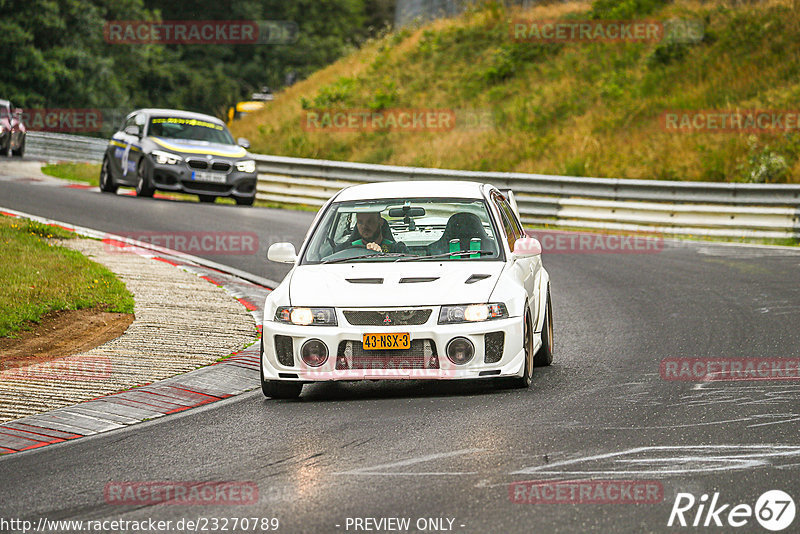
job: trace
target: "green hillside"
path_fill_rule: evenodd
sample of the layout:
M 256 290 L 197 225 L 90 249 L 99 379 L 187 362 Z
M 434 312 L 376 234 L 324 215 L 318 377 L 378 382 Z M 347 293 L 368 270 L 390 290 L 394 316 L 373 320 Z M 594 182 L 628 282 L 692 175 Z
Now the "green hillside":
M 523 11 L 507 9 L 498 4 L 486 4 L 457 18 L 388 34 L 281 93 L 265 111 L 248 116 L 234 126 L 234 133 L 250 138 L 254 152 L 316 158 L 433 167 L 651 179 L 747 182 L 800 182 L 800 132 L 769 129 L 757 132 L 667 131 L 661 117 L 666 110 L 800 110 L 800 17 L 789 1 L 734 6 L 729 2 L 700 2 L 649 0 L 600 0 L 592 4 L 554 4 Z M 629 19 L 698 20 L 704 29 L 700 39 L 665 38 L 656 42 L 518 42 L 512 39 L 509 25 L 516 19 L 611 20 Z M 457 127 L 438 131 L 333 131 L 300 127 L 313 110 L 384 109 L 455 109 Z M 463 124 L 465 120 L 480 118 L 477 124 Z

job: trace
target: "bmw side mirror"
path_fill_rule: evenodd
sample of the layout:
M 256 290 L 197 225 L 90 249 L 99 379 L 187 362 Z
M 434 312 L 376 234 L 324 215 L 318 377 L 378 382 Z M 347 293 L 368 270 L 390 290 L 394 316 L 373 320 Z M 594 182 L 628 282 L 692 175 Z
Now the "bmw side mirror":
M 138 126 L 134 125 L 129 125 L 124 129 L 124 133 L 138 137 L 140 135 L 140 131 Z
M 296 249 L 292 243 L 284 242 L 275 243 L 270 246 L 267 252 L 267 259 L 274 262 L 283 263 L 294 263 L 297 259 Z
M 239 137 L 241 138 L 238 138 L 237 143 L 242 147 L 246 149 L 250 149 L 250 144 L 249 140 L 243 137 Z
M 513 254 L 519 258 L 526 258 L 541 255 L 542 253 L 542 246 L 538 239 L 531 237 L 523 237 L 515 240 Z

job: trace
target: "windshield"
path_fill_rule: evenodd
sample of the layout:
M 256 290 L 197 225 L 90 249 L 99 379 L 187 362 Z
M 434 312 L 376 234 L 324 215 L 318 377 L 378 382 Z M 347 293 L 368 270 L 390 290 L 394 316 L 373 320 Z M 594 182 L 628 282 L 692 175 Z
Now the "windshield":
M 225 126 L 214 122 L 206 121 L 199 119 L 175 117 L 154 117 L 150 119 L 148 131 L 148 135 L 157 137 L 161 137 L 177 139 L 196 140 L 204 141 L 223 144 L 235 144 L 231 135 Z
M 334 203 L 328 209 L 313 234 L 302 260 L 303 264 L 376 261 L 495 261 L 502 258 L 502 248 L 498 245 L 497 234 L 483 200 L 447 198 L 424 198 L 420 199 L 390 199 L 368 200 Z

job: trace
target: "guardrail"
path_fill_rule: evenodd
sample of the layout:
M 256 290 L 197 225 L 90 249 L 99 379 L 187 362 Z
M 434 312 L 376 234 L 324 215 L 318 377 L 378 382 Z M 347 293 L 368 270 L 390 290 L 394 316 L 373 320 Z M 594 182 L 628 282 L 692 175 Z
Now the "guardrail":
M 643 231 L 702 236 L 760 238 L 800 238 L 800 184 L 744 184 L 615 179 L 515 173 L 483 172 L 380 165 L 253 154 L 259 174 L 257 197 L 262 200 L 293 204 L 320 206 L 341 188 L 360 183 L 400 180 L 465 180 L 491 183 L 501 188 L 513 190 L 524 222 L 539 225 L 630 231 Z M 26 151 L 28 156 L 71 161 L 101 161 L 107 140 L 62 134 L 29 132 Z
M 485 182 L 513 190 L 524 222 L 531 224 L 629 231 L 654 231 L 669 234 L 727 237 L 773 238 L 800 238 L 800 185 L 784 184 L 741 184 L 593 178 L 514 173 L 482 172 L 379 165 L 273 156 L 255 155 L 259 172 L 258 199 L 320 206 L 340 188 L 357 183 L 397 180 L 465 180 Z
M 101 162 L 105 150 L 108 144 L 108 140 L 83 136 L 45 132 L 27 132 L 26 137 L 26 146 L 25 153 L 28 157 L 48 160 L 71 161 Z

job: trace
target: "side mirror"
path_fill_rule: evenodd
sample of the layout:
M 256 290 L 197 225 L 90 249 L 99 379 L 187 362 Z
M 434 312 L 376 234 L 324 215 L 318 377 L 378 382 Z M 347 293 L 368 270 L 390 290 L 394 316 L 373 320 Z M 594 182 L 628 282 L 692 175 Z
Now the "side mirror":
M 538 239 L 531 237 L 523 237 L 515 240 L 513 253 L 516 257 L 523 258 L 531 257 L 541 255 L 542 251 L 542 246 Z
M 275 243 L 270 246 L 267 252 L 267 259 L 274 262 L 283 263 L 294 263 L 297 259 L 296 249 L 292 243 L 284 242 Z
M 124 133 L 130 135 L 137 136 L 137 138 L 140 134 L 140 130 L 138 126 L 134 125 L 129 125 L 124 129 Z
M 246 149 L 250 149 L 250 144 L 249 140 L 243 137 L 239 137 L 241 138 L 238 138 L 237 143 L 242 147 Z

